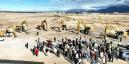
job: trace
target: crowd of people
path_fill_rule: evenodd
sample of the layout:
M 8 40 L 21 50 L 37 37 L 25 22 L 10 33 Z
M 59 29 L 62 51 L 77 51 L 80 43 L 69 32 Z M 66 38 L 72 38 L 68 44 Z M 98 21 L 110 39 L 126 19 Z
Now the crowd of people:
M 47 40 L 47 42 L 37 42 L 37 45 L 33 47 L 35 48 L 32 49 L 33 54 L 37 56 L 38 56 L 38 52 L 43 52 L 47 57 L 47 53 L 50 52 L 54 53 L 55 54 L 59 57 L 60 57 L 60 54 L 62 50 L 62 55 L 64 55 L 64 57 L 69 59 L 72 63 L 79 64 L 83 63 L 82 60 L 85 59 L 90 59 L 90 61 L 92 64 L 94 63 L 103 62 L 101 63 L 113 62 L 114 57 L 115 58 L 118 58 L 119 56 L 119 48 L 114 46 L 113 47 L 113 42 L 101 44 L 96 43 L 93 39 L 89 39 L 89 41 L 85 39 L 86 40 L 79 39 L 81 38 L 77 39 L 79 38 L 73 39 L 69 39 L 65 38 L 64 40 L 63 37 L 61 41 L 58 45 L 54 46 L 52 40 Z M 54 38 L 54 41 L 56 41 L 56 38 Z M 28 46 L 28 43 L 25 45 Z
M 73 40 L 75 39 L 71 40 L 73 39 L 69 39 L 65 38 L 67 39 L 62 39 L 62 44 L 59 44 L 59 48 L 65 53 L 63 53 L 65 57 L 69 58 L 70 60 L 71 61 L 76 64 L 81 64 L 83 59 L 90 59 L 91 61 L 91 63 L 99 63 L 97 62 L 107 63 L 107 61 L 112 62 L 113 62 L 113 58 L 115 57 L 116 59 L 119 55 L 119 51 L 118 53 L 119 49 L 118 48 L 113 46 L 112 42 L 108 43 L 101 44 L 97 44 L 94 40 L 90 39 L 88 40 L 90 41 L 78 39 Z
M 46 57 L 48 54 L 48 52 L 50 52 L 57 55 L 59 58 L 60 54 L 59 51 L 55 49 L 52 43 L 52 40 L 48 40 L 45 42 L 46 41 L 41 42 L 37 41 L 37 44 L 31 49 L 30 50 L 32 51 L 33 55 L 34 55 L 38 56 L 39 52 L 43 52 Z M 28 43 L 27 44 L 26 42 L 25 47 L 28 48 Z M 54 39 L 55 39 L 55 38 L 54 37 Z

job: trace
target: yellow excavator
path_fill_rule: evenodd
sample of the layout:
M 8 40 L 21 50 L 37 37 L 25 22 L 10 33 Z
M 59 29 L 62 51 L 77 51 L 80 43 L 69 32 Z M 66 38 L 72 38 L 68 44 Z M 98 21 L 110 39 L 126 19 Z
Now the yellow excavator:
M 15 26 L 11 26 L 7 28 L 5 34 L 7 35 L 5 36 L 17 37 L 16 31 L 15 30 Z
M 28 24 L 27 24 L 26 20 L 20 23 L 22 24 L 19 25 L 14 25 L 7 27 L 4 31 L 0 31 L 0 37 L 10 36 L 14 37 L 18 37 L 17 36 L 16 32 L 27 32 L 28 28 Z
M 85 22 L 78 20 L 77 27 L 77 31 L 78 35 L 80 32 L 84 34 L 90 35 L 91 31 L 91 27 L 87 26 Z
M 67 30 L 67 26 L 65 25 L 63 20 L 61 20 L 60 24 L 59 22 L 59 26 L 60 26 L 62 30 Z
M 126 35 L 128 35 L 126 31 L 118 30 L 116 26 L 106 25 L 105 27 L 104 34 L 109 37 L 112 37 L 118 39 L 118 38 L 123 36 L 126 37 L 128 36 Z
M 28 28 L 28 25 L 25 19 L 22 23 L 21 21 L 21 24 L 19 26 L 15 26 L 14 29 L 16 32 L 27 32 Z
M 47 31 L 47 23 L 45 19 L 44 21 L 42 21 L 41 25 L 39 25 L 35 28 L 39 30 L 43 30 Z

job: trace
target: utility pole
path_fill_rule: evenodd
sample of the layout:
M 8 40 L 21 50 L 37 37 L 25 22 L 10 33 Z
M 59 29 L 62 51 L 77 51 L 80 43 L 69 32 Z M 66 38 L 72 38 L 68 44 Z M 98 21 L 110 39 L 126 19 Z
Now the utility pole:
M 106 26 L 104 30 L 104 44 L 106 44 L 106 38 L 107 26 Z
M 105 48 L 104 52 L 105 54 L 104 53 L 105 59 L 105 64 L 107 64 L 107 59 L 106 52 L 106 46 L 107 42 L 106 37 L 106 33 L 108 28 L 107 24 L 104 30 L 104 46 L 105 44 L 104 48 Z

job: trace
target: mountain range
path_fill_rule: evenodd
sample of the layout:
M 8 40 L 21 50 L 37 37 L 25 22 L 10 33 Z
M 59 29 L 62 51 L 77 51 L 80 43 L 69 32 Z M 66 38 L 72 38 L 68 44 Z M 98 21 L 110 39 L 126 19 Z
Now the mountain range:
M 52 12 L 58 12 L 71 13 L 79 13 L 77 14 L 85 12 L 92 13 L 111 13 L 115 12 L 122 13 L 129 13 L 129 5 L 113 5 L 111 6 L 106 6 L 108 7 L 103 6 L 97 7 L 95 7 L 99 9 L 85 9 L 79 8 L 81 9 L 77 8 L 71 9 L 63 11 L 59 10 L 43 11 L 0 11 L 1 12 L 15 13 L 39 13 Z
M 81 13 L 85 12 L 98 13 L 111 13 L 115 12 L 124 13 L 129 13 L 129 5 L 117 5 L 113 6 L 109 6 L 104 8 L 102 8 L 98 10 L 96 10 L 92 9 L 94 10 L 89 9 L 91 10 L 85 9 L 70 9 L 65 11 L 65 13 Z

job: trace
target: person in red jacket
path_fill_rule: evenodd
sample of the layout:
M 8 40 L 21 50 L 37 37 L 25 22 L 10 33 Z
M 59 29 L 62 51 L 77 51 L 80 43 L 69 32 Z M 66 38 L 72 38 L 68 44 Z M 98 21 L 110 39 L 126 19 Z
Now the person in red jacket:
M 38 48 L 36 48 L 35 51 L 36 56 L 38 56 L 38 52 L 39 52 Z

